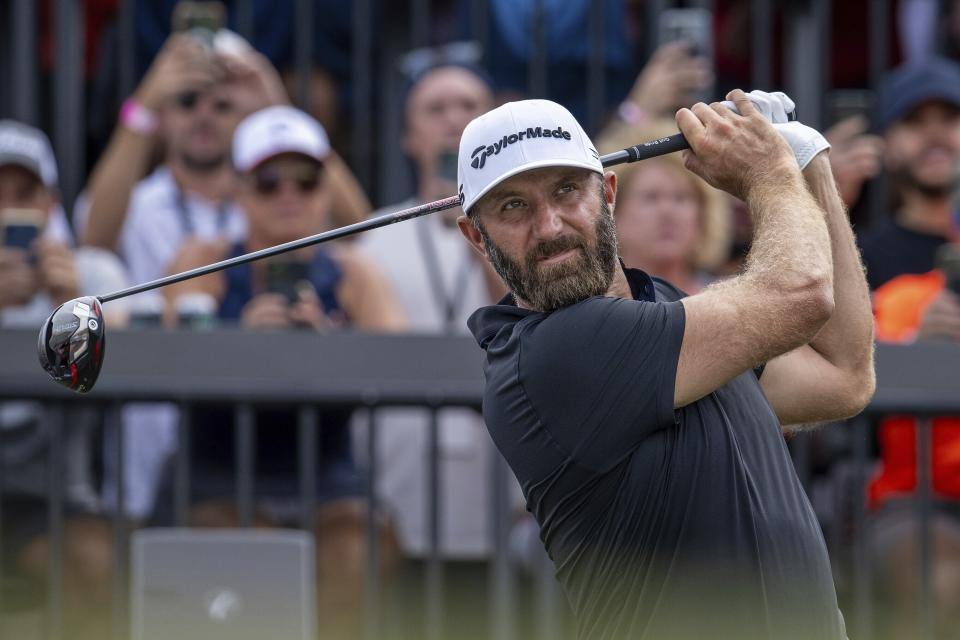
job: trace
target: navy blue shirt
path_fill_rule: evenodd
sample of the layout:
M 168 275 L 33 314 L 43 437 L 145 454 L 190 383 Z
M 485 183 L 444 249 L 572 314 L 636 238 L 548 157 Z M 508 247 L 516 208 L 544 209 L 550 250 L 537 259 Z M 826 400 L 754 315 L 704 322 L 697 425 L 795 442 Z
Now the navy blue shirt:
M 779 423 L 753 372 L 746 372 L 704 398 L 675 411 L 673 405 L 676 371 L 685 323 L 681 291 L 638 270 L 625 269 L 634 299 L 595 297 L 548 314 L 521 309 L 507 302 L 477 310 L 468 324 L 486 354 L 484 414 L 490 434 L 517 477 L 575 615 L 580 639 L 778 638 L 845 638 L 824 540 L 810 504 L 794 470 Z

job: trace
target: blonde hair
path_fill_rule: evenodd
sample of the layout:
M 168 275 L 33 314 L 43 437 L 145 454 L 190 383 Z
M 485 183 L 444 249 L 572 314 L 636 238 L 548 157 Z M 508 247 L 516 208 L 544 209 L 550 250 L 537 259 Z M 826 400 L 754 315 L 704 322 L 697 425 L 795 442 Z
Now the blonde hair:
M 688 178 L 699 196 L 701 231 L 692 264 L 698 269 L 709 271 L 717 267 L 728 257 L 732 236 L 732 222 L 730 208 L 723 194 L 686 169 L 680 153 L 673 153 L 657 158 Z M 677 133 L 678 129 L 672 120 L 659 120 L 635 127 L 620 123 L 609 126 L 598 136 L 598 149 L 601 154 L 619 150 L 632 144 L 666 137 Z M 642 167 L 642 162 L 620 165 L 613 168 L 618 178 L 618 191 L 622 192 Z

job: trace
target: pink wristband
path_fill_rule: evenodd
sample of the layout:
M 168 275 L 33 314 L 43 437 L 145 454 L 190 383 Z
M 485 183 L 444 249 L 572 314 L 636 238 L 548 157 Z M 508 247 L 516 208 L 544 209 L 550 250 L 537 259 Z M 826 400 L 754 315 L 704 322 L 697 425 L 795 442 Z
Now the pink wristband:
M 635 126 L 645 124 L 648 119 L 646 111 L 635 102 L 629 99 L 623 101 L 619 106 L 618 111 L 618 115 L 623 122 Z
M 143 135 L 151 135 L 156 132 L 158 125 L 158 119 L 156 113 L 152 110 L 144 106 L 133 98 L 128 98 L 123 104 L 120 111 L 119 120 L 122 125 L 133 132 Z

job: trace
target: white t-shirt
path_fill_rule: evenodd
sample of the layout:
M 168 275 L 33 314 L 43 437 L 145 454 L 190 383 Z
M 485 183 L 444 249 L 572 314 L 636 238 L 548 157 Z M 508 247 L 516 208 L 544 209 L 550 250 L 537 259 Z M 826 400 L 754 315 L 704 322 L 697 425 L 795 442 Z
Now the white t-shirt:
M 127 265 L 132 283 L 142 283 L 167 275 L 169 266 L 188 237 L 193 236 L 207 240 L 225 238 L 232 242 L 243 240 L 246 234 L 246 219 L 241 209 L 233 203 L 220 207 L 194 194 L 181 192 L 168 167 L 162 165 L 137 184 L 132 191 L 125 222 L 118 241 L 117 252 Z M 88 202 L 79 199 L 76 208 L 77 226 L 86 224 L 89 213 Z
M 490 304 L 483 269 L 456 227 L 446 225 L 438 213 L 388 226 L 363 234 L 357 242 L 357 249 L 374 261 L 386 276 L 414 332 L 468 334 L 466 320 L 478 307 Z M 491 553 L 489 496 L 492 444 L 480 414 L 469 409 L 447 408 L 439 412 L 441 548 L 444 557 L 482 558 Z M 420 408 L 389 408 L 378 412 L 377 473 L 377 495 L 391 508 L 405 552 L 416 557 L 428 552 L 427 499 L 428 412 Z M 358 451 L 365 451 L 366 432 L 365 420 L 358 420 L 354 432 Z M 412 200 L 374 213 L 380 215 L 418 204 Z

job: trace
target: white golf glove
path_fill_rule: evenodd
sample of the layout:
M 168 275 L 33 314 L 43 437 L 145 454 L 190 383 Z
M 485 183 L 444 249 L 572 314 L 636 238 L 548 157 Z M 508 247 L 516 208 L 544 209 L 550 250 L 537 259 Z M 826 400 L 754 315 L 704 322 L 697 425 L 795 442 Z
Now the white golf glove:
M 797 121 L 781 123 L 774 123 L 774 127 L 789 144 L 801 170 L 805 169 L 811 160 L 821 152 L 830 148 L 830 144 L 821 133 L 814 129 Z
M 748 92 L 747 96 L 764 118 L 770 121 L 790 146 L 802 171 L 816 155 L 831 147 L 824 136 L 814 129 L 797 121 L 789 121 L 789 114 L 795 110 L 795 103 L 783 92 L 767 92 L 756 90 Z M 723 104 L 735 112 L 739 113 L 734 102 L 724 100 Z

